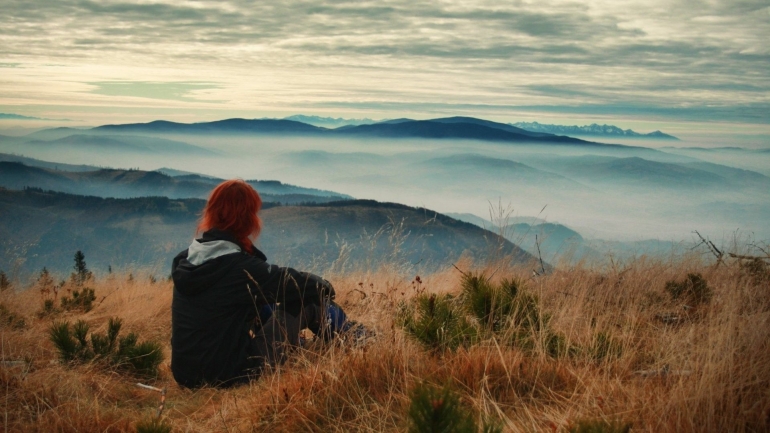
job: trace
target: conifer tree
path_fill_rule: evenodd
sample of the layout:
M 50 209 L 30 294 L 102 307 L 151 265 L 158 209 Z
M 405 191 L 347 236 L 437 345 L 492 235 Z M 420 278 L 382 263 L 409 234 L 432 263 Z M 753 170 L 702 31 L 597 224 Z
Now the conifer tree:
M 44 267 L 41 272 L 37 280 L 38 285 L 42 294 L 45 295 L 50 293 L 54 286 L 54 281 L 46 267 Z
M 75 263 L 74 266 L 75 271 L 71 277 L 76 286 L 80 287 L 84 285 L 92 276 L 92 272 L 87 269 L 87 266 L 85 260 L 85 255 L 79 250 L 75 253 L 74 258 Z
M 0 291 L 4 291 L 8 289 L 11 285 L 10 281 L 4 271 L 0 271 Z

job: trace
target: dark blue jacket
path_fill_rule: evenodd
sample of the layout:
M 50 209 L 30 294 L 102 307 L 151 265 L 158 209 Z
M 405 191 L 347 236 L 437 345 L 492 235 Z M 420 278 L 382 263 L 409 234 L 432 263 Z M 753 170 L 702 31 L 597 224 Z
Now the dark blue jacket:
M 263 363 L 252 339 L 257 327 L 256 319 L 260 306 L 279 303 L 288 311 L 298 311 L 304 303 L 320 304 L 321 295 L 334 291 L 328 282 L 315 275 L 269 264 L 264 254 L 255 247 L 252 254 L 241 250 L 236 239 L 226 231 L 210 230 L 174 258 L 172 268 L 174 287 L 172 306 L 172 349 L 171 368 L 176 382 L 187 387 L 198 387 L 203 385 L 226 386 L 247 381 L 258 372 Z

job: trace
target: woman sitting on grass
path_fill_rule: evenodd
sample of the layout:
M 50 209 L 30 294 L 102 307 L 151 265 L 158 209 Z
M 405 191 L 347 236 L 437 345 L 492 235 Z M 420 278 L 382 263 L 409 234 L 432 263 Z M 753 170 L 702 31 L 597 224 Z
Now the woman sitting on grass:
M 187 388 L 206 385 L 227 386 L 246 382 L 257 376 L 265 366 L 274 366 L 284 361 L 287 348 L 298 345 L 300 330 L 308 328 L 318 336 L 330 338 L 353 327 L 353 322 L 348 322 L 342 309 L 333 302 L 335 293 L 332 285 L 321 277 L 289 268 L 268 264 L 266 256 L 251 243 L 260 234 L 261 222 L 258 213 L 262 205 L 260 195 L 243 180 L 230 180 L 222 183 L 213 190 L 205 207 L 198 229 L 203 235 L 174 258 L 172 268 L 174 287 L 172 306 L 172 351 L 171 368 L 176 381 Z M 363 328 L 357 324 L 356 333 L 361 335 Z

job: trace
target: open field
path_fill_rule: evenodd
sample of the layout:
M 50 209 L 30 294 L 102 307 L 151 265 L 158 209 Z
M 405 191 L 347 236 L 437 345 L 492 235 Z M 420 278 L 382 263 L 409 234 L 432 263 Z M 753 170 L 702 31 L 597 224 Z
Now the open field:
M 462 274 L 455 268 L 417 277 L 389 267 L 327 276 L 338 291 L 338 299 L 351 316 L 379 332 L 376 340 L 357 348 L 344 343 L 297 352 L 286 365 L 243 387 L 224 390 L 211 389 L 187 390 L 176 385 L 169 370 L 171 282 L 153 282 L 139 272 L 109 276 L 90 282 L 97 296 L 90 313 L 60 312 L 40 317 L 44 299 L 36 286 L 23 291 L 13 287 L 0 293 L 2 349 L 0 423 L 4 431 L 133 431 L 138 423 L 155 417 L 160 394 L 134 386 L 139 381 L 168 390 L 161 420 L 176 431 L 277 431 L 405 431 L 409 425 L 408 410 L 413 389 L 423 383 L 448 386 L 474 418 L 498 423 L 505 431 L 568 431 L 583 420 L 632 425 L 632 432 L 728 431 L 753 432 L 770 431 L 770 270 L 761 264 L 751 268 L 732 260 L 718 266 L 693 256 L 658 260 L 642 258 L 606 269 L 588 265 L 559 268 L 544 276 L 533 276 L 531 268 L 501 268 L 492 263 L 479 267 L 463 260 L 456 265 L 464 271 L 483 271 L 493 282 L 515 276 L 526 284 L 519 290 L 537 297 L 543 326 L 502 332 L 453 349 L 433 350 L 407 335 L 395 319 L 412 298 L 434 294 L 459 293 Z M 141 379 L 96 363 L 69 366 L 59 363 L 56 351 L 47 334 L 53 321 L 84 319 L 94 331 L 104 331 L 108 317 L 122 317 L 124 329 L 162 343 L 166 356 L 157 379 Z M 712 293 L 699 303 L 686 296 L 673 300 L 665 288 L 668 281 L 685 279 L 689 273 L 701 273 Z M 568 350 L 550 354 L 546 342 L 548 332 L 563 336 Z M 506 332 L 528 332 L 529 345 L 513 343 Z

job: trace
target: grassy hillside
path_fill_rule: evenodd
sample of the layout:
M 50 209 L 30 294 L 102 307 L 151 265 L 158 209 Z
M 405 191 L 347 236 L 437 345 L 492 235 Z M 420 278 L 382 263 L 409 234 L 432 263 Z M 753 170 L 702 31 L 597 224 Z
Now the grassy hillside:
M 534 260 L 532 256 L 499 236 L 474 225 L 456 220 L 426 209 L 419 209 L 391 203 L 379 203 L 368 199 L 295 207 L 278 207 L 269 209 L 262 214 L 265 227 L 259 241 L 261 246 L 273 251 L 274 259 L 283 262 L 331 264 L 342 269 L 374 266 L 384 261 L 401 264 L 415 269 L 434 269 L 455 262 L 463 255 L 474 258 L 510 256 L 516 263 L 525 263 Z
M 74 165 L 75 170 L 69 170 L 72 166 L 63 165 L 61 170 L 54 164 L 28 158 L 18 161 L 11 155 L 8 161 L 2 161 L 4 155 L 0 154 L 0 186 L 11 189 L 38 188 L 75 194 L 120 198 L 162 196 L 172 198 L 207 198 L 212 189 L 224 180 L 193 174 L 174 176 L 158 171 L 150 171 L 131 169 L 92 168 L 85 171 Z M 260 193 L 264 201 L 294 204 L 309 202 L 324 202 L 348 199 L 353 197 L 329 191 L 295 186 L 272 180 L 248 180 Z
M 70 268 L 73 251 L 81 250 L 92 259 L 96 272 L 104 272 L 109 268 L 153 268 L 160 274 L 167 274 L 172 256 L 189 245 L 205 202 L 198 199 L 171 199 L 163 197 L 149 197 L 130 199 L 109 199 L 74 195 L 31 189 L 16 191 L 0 189 L 0 252 L 0 270 L 28 275 L 45 267 L 59 271 Z M 344 268 L 367 266 L 384 261 L 396 261 L 418 269 L 431 269 L 454 262 L 464 254 L 475 258 L 509 255 L 521 263 L 533 258 L 511 243 L 474 225 L 454 220 L 431 211 L 393 204 L 351 200 L 324 205 L 300 206 L 277 206 L 267 203 L 260 214 L 265 224 L 258 245 L 274 263 L 324 270 L 331 267 Z
M 176 386 L 168 367 L 172 286 L 166 281 L 151 283 L 145 273 L 115 274 L 89 282 L 97 297 L 91 312 L 56 312 L 40 317 L 43 301 L 39 287 L 12 287 L 0 293 L 2 345 L 3 421 L 6 431 L 128 431 L 156 416 L 160 393 L 136 387 L 138 381 L 167 390 L 161 420 L 175 431 L 207 432 L 230 431 L 298 432 L 405 431 L 410 425 L 409 409 L 416 388 L 428 386 L 446 387 L 475 421 L 487 420 L 507 432 L 622 431 L 621 426 L 632 426 L 632 431 L 667 432 L 757 432 L 770 430 L 770 273 L 766 266 L 747 266 L 731 260 L 717 267 L 684 257 L 668 261 L 639 260 L 617 269 L 569 268 L 533 279 L 528 268 L 511 268 L 494 262 L 476 269 L 468 260 L 458 264 L 463 271 L 477 270 L 492 276 L 492 283 L 511 277 L 520 279 L 519 293 L 529 301 L 540 325 L 511 321 L 494 334 L 483 334 L 454 349 L 440 350 L 423 345 L 403 330 L 399 317 L 416 298 L 460 293 L 462 276 L 454 267 L 418 278 L 391 266 L 324 275 L 336 286 L 340 301 L 351 315 L 379 333 L 377 339 L 360 348 L 344 343 L 328 347 L 316 346 L 296 352 L 287 364 L 247 386 L 226 390 L 209 389 L 189 390 Z M 166 356 L 156 379 L 138 378 L 103 363 L 61 364 L 46 332 L 54 321 L 86 320 L 94 331 L 103 332 L 109 317 L 122 318 L 124 329 L 161 343 Z M 701 274 L 711 295 L 699 302 L 684 295 L 674 300 L 666 289 L 668 281 L 685 281 L 689 273 Z M 546 342 L 554 335 L 560 336 L 564 350 L 553 354 Z M 467 332 L 481 332 L 483 324 L 471 321 Z M 441 407 L 443 400 L 432 400 L 433 407 Z

